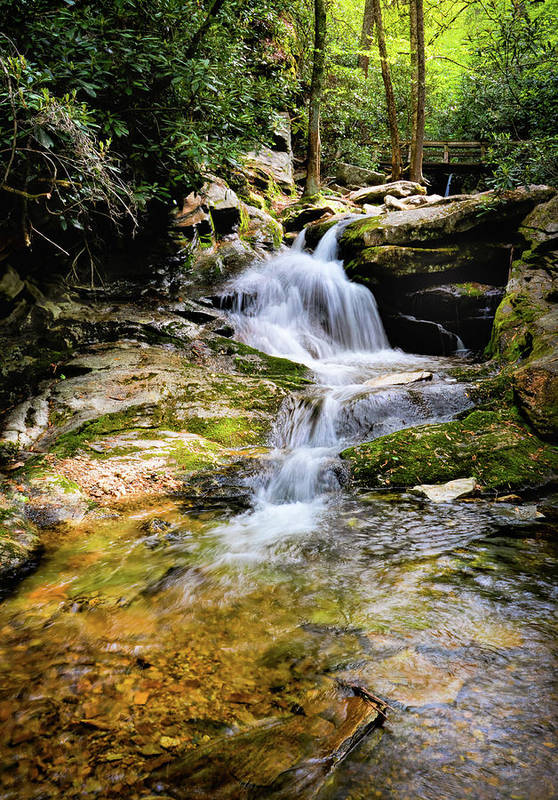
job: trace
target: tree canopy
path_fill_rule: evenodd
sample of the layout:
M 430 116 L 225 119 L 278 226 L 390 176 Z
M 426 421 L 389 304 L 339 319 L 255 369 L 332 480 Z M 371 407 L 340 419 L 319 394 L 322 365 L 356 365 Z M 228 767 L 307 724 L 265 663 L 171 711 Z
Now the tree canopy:
M 4 28 L 0 40 L 0 122 L 2 234 L 9 239 L 43 237 L 73 256 L 91 245 L 82 235 L 116 226 L 130 234 L 155 206 L 169 207 L 201 183 L 202 174 L 212 170 L 226 175 L 246 150 L 269 140 L 277 113 L 287 111 L 292 119 L 298 153 L 304 158 L 314 49 L 314 2 L 275 0 L 72 0 L 0 0 Z M 426 139 L 480 139 L 492 142 L 493 185 L 508 186 L 527 181 L 557 182 L 558 76 L 557 0 L 424 0 L 425 130 Z M 413 116 L 412 48 L 409 38 L 409 2 L 394 0 L 378 2 L 384 51 L 384 75 L 377 43 L 378 25 L 362 36 L 371 6 L 362 0 L 328 0 L 321 115 L 322 171 L 331 169 L 338 159 L 373 168 L 390 136 L 389 111 L 384 88 L 387 66 L 392 90 L 392 117 L 404 142 L 410 138 Z M 68 236 L 77 234 L 78 251 Z

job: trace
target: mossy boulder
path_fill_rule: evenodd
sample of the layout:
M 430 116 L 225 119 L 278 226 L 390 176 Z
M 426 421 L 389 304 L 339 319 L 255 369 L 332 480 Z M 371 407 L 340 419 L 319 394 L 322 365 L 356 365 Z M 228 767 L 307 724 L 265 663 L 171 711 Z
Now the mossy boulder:
M 475 411 L 462 420 L 409 428 L 345 450 L 341 455 L 349 463 L 352 477 L 356 483 L 372 488 L 395 487 L 405 488 L 420 484 L 444 483 L 458 478 L 475 477 L 482 489 L 506 491 L 540 487 L 555 482 L 558 478 L 558 449 L 538 439 L 513 410 L 498 411 Z

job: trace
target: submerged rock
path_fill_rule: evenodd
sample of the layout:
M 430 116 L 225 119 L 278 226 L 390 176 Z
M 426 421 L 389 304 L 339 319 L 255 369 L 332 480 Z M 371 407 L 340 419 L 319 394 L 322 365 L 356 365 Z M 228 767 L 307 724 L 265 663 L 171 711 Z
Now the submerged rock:
M 352 476 L 357 483 L 367 487 L 410 487 L 420 484 L 435 484 L 473 476 L 483 490 L 503 490 L 542 487 L 558 480 L 558 449 L 537 439 L 513 410 L 497 411 L 475 411 L 462 420 L 405 429 L 348 449 L 340 455 L 349 462 Z
M 314 797 L 329 775 L 361 740 L 383 721 L 382 707 L 362 688 L 340 684 L 329 690 L 308 698 L 298 713 L 276 721 L 262 723 L 243 732 L 220 739 L 167 766 L 154 780 L 157 791 L 168 791 L 176 798 L 205 798 L 213 800 L 255 800 L 264 797 L 276 800 L 287 800 L 294 797 L 306 800 Z
M 430 500 L 435 503 L 450 502 L 459 498 L 468 496 L 474 492 L 476 487 L 476 482 L 475 478 L 459 478 L 443 484 L 432 484 L 416 485 L 411 490 L 415 493 L 424 495 Z

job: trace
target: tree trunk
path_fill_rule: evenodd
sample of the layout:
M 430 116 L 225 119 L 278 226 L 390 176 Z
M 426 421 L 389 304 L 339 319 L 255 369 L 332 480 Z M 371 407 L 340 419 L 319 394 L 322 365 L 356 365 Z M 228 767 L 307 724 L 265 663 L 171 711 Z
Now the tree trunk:
M 425 120 L 425 60 L 423 0 L 410 0 L 410 41 L 411 63 L 411 135 L 410 158 L 410 179 L 419 182 L 423 181 L 422 169 Z
M 198 47 L 204 37 L 214 18 L 218 13 L 225 0 L 211 0 L 206 16 L 202 24 L 191 40 L 184 54 L 184 58 L 188 59 L 192 58 Z
M 359 48 L 360 51 L 367 51 L 371 48 L 374 23 L 374 0 L 365 0 L 365 4 L 363 18 Z M 364 72 L 366 78 L 368 75 L 370 56 L 362 52 L 358 56 L 358 65 Z
M 308 197 L 318 195 L 320 188 L 320 154 L 321 150 L 320 135 L 320 106 L 325 68 L 326 9 L 326 0 L 314 0 L 315 20 L 315 32 L 312 76 L 310 94 L 308 134 L 307 172 L 303 196 Z
M 374 16 L 376 26 L 379 52 L 381 63 L 382 76 L 384 84 L 386 97 L 390 135 L 392 158 L 392 180 L 400 180 L 402 168 L 400 144 L 395 99 L 391 79 L 384 32 L 380 0 L 372 0 Z

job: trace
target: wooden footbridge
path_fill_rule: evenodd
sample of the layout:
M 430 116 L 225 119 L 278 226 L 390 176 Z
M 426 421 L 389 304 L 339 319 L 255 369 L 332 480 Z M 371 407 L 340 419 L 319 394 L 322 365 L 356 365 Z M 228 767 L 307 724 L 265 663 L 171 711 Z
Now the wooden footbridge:
M 425 169 L 434 168 L 458 172 L 463 171 L 482 171 L 486 168 L 488 149 L 491 143 L 487 141 L 452 141 L 448 140 L 440 141 L 426 140 L 424 144 L 424 150 L 423 165 Z M 380 153 L 380 164 L 385 167 L 391 167 L 391 153 L 389 147 L 386 143 L 377 143 Z M 410 159 L 410 142 L 402 142 L 401 147 L 402 162 L 407 164 Z

